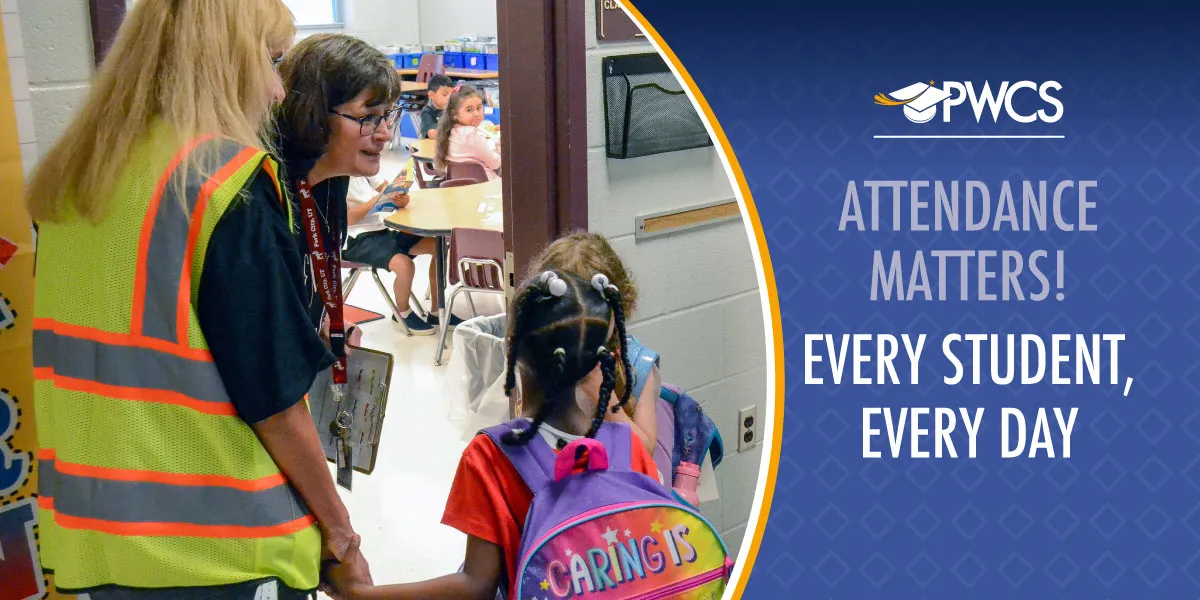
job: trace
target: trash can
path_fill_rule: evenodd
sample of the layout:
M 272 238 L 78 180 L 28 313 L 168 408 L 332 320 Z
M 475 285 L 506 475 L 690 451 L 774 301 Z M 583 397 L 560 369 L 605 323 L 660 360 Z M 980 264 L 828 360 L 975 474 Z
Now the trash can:
M 505 374 L 507 369 L 505 338 L 507 331 L 507 314 L 500 314 L 493 316 L 482 316 L 465 321 L 453 331 L 453 349 L 447 368 L 451 418 L 483 428 L 510 420 L 508 399 L 504 393 Z M 468 434 L 473 435 L 476 430 L 468 430 Z

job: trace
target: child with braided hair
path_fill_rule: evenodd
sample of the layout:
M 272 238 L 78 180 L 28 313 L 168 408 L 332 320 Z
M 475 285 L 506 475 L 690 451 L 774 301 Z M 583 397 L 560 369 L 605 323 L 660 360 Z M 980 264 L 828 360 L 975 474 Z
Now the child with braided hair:
M 628 422 L 649 453 L 655 453 L 657 439 L 657 417 L 656 402 L 662 388 L 658 353 L 644 346 L 622 328 L 613 332 L 608 347 L 619 348 L 622 360 L 617 364 L 618 374 L 617 395 L 629 398 L 621 404 L 622 410 L 612 411 L 605 417 L 612 422 Z M 576 231 L 564 235 L 553 242 L 532 261 L 532 268 L 537 272 L 554 269 L 579 275 L 601 273 L 620 289 L 621 307 L 621 324 L 632 317 L 637 305 L 638 291 L 631 274 L 607 240 L 599 234 L 585 231 Z M 632 390 L 631 394 L 624 386 L 627 380 Z
M 627 381 L 617 385 L 621 373 L 630 373 L 629 365 L 617 366 L 628 354 L 621 340 L 626 339 L 621 291 L 601 273 L 588 280 L 564 271 L 544 271 L 523 284 L 510 309 L 505 390 L 507 395 L 521 394 L 524 421 L 498 442 L 509 446 L 545 442 L 556 453 L 574 440 L 594 437 L 609 413 L 627 402 L 632 388 Z M 492 600 L 498 589 L 508 589 L 514 581 L 523 530 L 534 495 L 502 449 L 486 433 L 475 436 L 462 455 L 442 521 L 468 535 L 463 571 L 425 582 L 371 587 L 365 573 L 335 568 L 329 573 L 337 598 L 362 599 L 454 598 Z M 662 483 L 655 462 L 626 425 L 618 425 L 628 444 L 632 469 Z M 619 348 L 610 347 L 615 333 Z

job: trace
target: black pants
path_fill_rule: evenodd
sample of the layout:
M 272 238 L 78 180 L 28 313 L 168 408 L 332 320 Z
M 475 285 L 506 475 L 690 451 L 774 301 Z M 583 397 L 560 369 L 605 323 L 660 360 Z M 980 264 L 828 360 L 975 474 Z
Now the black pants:
M 250 582 L 249 583 L 209 587 L 148 589 L 119 587 L 113 586 L 91 591 L 87 595 L 92 600 L 255 600 L 260 587 L 271 583 Z M 281 583 L 275 583 L 276 594 L 271 595 L 265 590 L 261 598 L 265 600 L 309 600 L 316 597 L 314 592 L 302 592 L 291 589 Z

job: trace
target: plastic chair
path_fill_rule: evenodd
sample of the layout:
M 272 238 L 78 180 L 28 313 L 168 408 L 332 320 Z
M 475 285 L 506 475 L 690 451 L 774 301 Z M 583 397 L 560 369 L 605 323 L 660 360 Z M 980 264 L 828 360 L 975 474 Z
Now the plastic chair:
M 438 187 L 444 188 L 474 185 L 482 182 L 471 179 L 467 179 L 448 179 L 440 183 Z
M 441 320 L 439 342 L 435 358 L 435 366 L 441 366 L 450 319 L 457 296 L 461 293 L 466 293 L 472 318 L 478 317 L 471 294 L 478 293 L 505 295 L 503 266 L 505 251 L 502 233 L 496 231 L 466 228 L 454 228 L 450 237 L 450 264 L 455 266 L 449 273 L 448 284 L 462 284 L 452 292 L 446 306 L 446 318 Z
M 470 179 L 480 183 L 488 181 L 488 177 L 487 172 L 484 166 L 473 162 L 459 162 L 449 161 L 447 167 L 447 179 L 453 180 L 466 179 Z
M 444 57 L 442 54 L 424 54 L 420 60 L 416 77 L 416 82 L 427 82 L 435 75 L 440 75 L 445 73 Z
M 384 298 L 397 322 L 401 325 L 408 337 L 413 336 L 402 317 L 399 310 L 387 288 L 383 283 L 376 269 L 367 264 L 342 260 L 342 266 L 350 271 L 347 277 L 343 282 L 343 300 L 348 299 L 351 292 L 357 282 L 358 278 L 364 270 L 369 270 L 372 275 L 378 289 Z M 428 318 L 426 312 L 414 293 L 410 292 L 410 298 L 411 308 L 424 318 Z

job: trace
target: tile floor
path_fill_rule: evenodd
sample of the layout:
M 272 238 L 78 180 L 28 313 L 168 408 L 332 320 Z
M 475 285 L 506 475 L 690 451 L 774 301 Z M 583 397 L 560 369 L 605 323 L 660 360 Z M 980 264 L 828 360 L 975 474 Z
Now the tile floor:
M 433 358 L 438 336 L 406 337 L 400 327 L 386 317 L 362 326 L 364 346 L 394 354 L 394 363 L 390 396 L 375 470 L 371 475 L 355 474 L 353 492 L 338 489 L 363 540 L 363 549 L 376 583 L 399 583 L 435 577 L 456 571 L 462 562 L 466 536 L 439 523 L 462 450 L 476 428 L 450 419 L 450 399 L 445 391 L 448 366 L 434 367 Z M 389 310 L 372 281 L 365 274 L 353 290 L 347 303 L 387 315 Z M 393 178 L 408 159 L 407 152 L 399 151 L 387 154 L 380 174 Z M 495 314 L 503 310 L 497 296 L 477 297 L 476 305 L 481 314 Z M 428 286 L 427 278 L 417 276 L 415 283 L 417 297 L 424 299 Z M 430 257 L 418 257 L 417 273 L 427 273 Z M 392 274 L 381 273 L 385 285 L 391 290 Z M 465 302 L 460 302 L 459 317 L 468 318 Z M 449 362 L 453 347 L 447 349 L 445 362 Z

